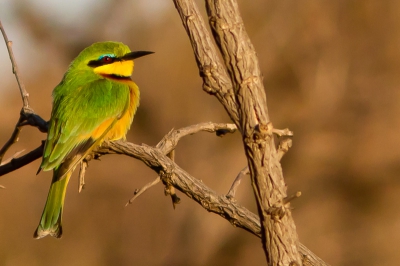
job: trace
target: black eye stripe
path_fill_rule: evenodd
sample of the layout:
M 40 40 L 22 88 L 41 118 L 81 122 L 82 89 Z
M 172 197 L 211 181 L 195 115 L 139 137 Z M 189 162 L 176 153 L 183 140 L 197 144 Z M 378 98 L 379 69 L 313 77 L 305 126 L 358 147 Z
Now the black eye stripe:
M 91 60 L 90 62 L 89 60 L 88 66 L 93 67 L 98 67 L 103 65 L 105 64 L 100 61 L 96 60 Z

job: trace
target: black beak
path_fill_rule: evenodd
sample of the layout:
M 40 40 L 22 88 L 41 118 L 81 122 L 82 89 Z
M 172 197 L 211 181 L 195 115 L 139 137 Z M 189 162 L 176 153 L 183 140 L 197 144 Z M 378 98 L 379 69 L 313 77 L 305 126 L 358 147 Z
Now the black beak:
M 126 54 L 122 57 L 120 59 L 124 61 L 131 60 L 147 55 L 152 54 L 155 52 L 147 51 L 133 51 L 135 52 L 131 52 Z

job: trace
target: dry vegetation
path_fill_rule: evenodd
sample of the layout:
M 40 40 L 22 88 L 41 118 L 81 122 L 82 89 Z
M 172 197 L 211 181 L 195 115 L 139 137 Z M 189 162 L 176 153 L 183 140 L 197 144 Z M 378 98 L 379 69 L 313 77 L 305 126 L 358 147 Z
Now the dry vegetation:
M 302 191 L 303 196 L 292 204 L 294 217 L 301 242 L 332 265 L 395 265 L 400 258 L 396 243 L 400 237 L 398 204 L 399 196 L 400 120 L 399 64 L 400 60 L 400 4 L 395 1 L 261 1 L 239 1 L 245 25 L 258 53 L 266 87 L 271 119 L 276 127 L 289 127 L 295 134 L 293 147 L 283 160 L 284 173 L 289 192 Z M 39 161 L 1 178 L 0 183 L 7 188 L 0 191 L 0 259 L 7 265 L 127 265 L 134 263 L 138 265 L 266 265 L 259 239 L 244 231 L 233 228 L 224 219 L 206 212 L 186 197 L 174 211 L 160 184 L 142 195 L 129 207 L 123 207 L 135 189 L 150 181 L 155 174 L 137 161 L 119 156 L 106 156 L 99 162 L 91 162 L 86 177 L 87 188 L 79 195 L 77 191 L 78 182 L 75 178 L 69 187 L 64 215 L 64 235 L 62 240 L 46 239 L 35 241 L 32 236 L 46 198 L 51 173 L 45 173 L 35 176 Z M 63 24 L 21 1 L 14 1 L 8 22 L 19 26 L 10 28 L 3 22 L 15 44 L 14 49 L 24 81 L 30 93 L 31 106 L 45 119 L 49 118 L 51 107 L 51 92 L 77 52 L 92 42 L 109 39 L 123 41 L 136 50 L 154 50 L 155 56 L 137 61 L 134 77 L 142 92 L 141 106 L 128 137 L 131 142 L 155 145 L 170 129 L 205 121 L 228 122 L 228 118 L 220 104 L 201 90 L 201 83 L 189 42 L 172 3 L 161 13 L 146 13 L 146 7 L 134 1 L 108 1 L 108 5 L 97 7 L 84 24 Z M 233 179 L 246 163 L 239 134 L 228 135 L 221 139 L 205 133 L 183 139 L 176 152 L 176 160 L 180 166 L 220 193 L 226 193 Z M 0 130 L 0 145 L 8 138 L 18 118 L 21 103 L 8 60 L 1 60 L 0 112 L 2 119 Z M 23 130 L 20 141 L 9 154 L 24 149 L 29 150 L 39 145 L 44 135 L 33 128 Z M 255 212 L 254 198 L 248 180 L 243 182 L 238 192 L 238 201 Z M 5 46 L 0 44 L 1 58 L 8 58 Z

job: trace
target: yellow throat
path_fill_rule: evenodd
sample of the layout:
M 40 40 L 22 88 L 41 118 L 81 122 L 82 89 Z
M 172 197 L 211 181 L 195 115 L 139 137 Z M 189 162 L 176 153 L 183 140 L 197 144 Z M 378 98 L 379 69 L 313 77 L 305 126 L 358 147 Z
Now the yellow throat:
M 131 59 L 126 61 L 117 61 L 113 63 L 104 65 L 94 68 L 94 72 L 101 75 L 114 75 L 122 77 L 129 77 L 131 76 L 133 71 L 134 63 Z

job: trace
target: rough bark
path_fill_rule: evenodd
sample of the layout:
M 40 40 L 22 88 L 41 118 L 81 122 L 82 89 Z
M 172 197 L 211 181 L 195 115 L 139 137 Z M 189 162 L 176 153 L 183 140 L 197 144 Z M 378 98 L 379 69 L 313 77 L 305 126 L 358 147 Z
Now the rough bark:
M 288 202 L 283 202 L 287 195 L 281 167 L 272 133 L 273 128 L 268 115 L 267 102 L 261 74 L 255 50 L 246 32 L 239 10 L 237 2 L 233 0 L 206 0 L 206 7 L 211 28 L 215 40 L 224 60 L 224 64 L 229 74 L 229 78 L 220 65 L 216 52 L 210 44 L 210 38 L 196 5 L 193 1 L 185 0 L 174 0 L 175 4 L 191 42 L 201 75 L 207 90 L 215 93 L 223 91 L 217 82 L 210 85 L 218 84 L 214 88 L 210 88 L 209 76 L 205 70 L 210 68 L 206 58 L 214 58 L 216 66 L 211 73 L 218 72 L 218 77 L 230 86 L 225 87 L 225 93 L 230 97 L 217 97 L 231 116 L 241 132 L 250 171 L 253 189 L 256 199 L 261 222 L 261 232 L 263 247 L 269 265 L 301 265 L 301 260 L 298 250 L 299 243 L 295 225 L 291 213 Z M 233 117 L 232 113 L 237 114 L 238 120 Z M 226 98 L 230 99 L 227 104 Z

